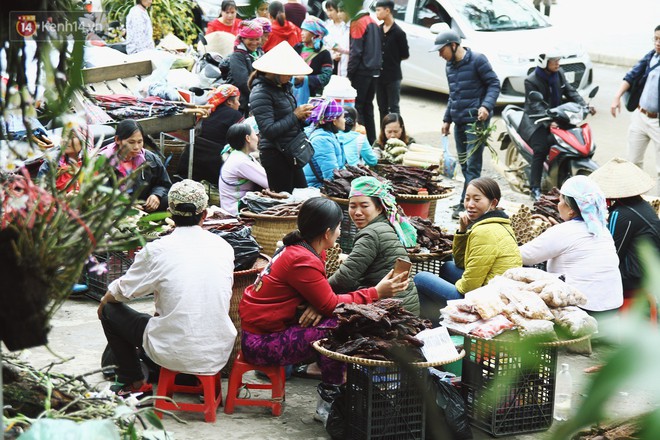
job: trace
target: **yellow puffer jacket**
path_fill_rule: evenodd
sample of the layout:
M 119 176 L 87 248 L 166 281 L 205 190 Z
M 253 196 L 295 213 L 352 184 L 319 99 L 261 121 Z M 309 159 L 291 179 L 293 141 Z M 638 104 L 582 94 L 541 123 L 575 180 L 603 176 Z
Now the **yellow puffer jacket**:
M 459 267 L 465 269 L 462 278 L 455 283 L 457 289 L 462 295 L 486 284 L 494 277 L 503 273 L 510 268 L 522 266 L 522 258 L 508 217 L 500 211 L 496 211 L 479 221 L 464 233 L 456 233 L 453 242 L 453 255 L 455 264 Z

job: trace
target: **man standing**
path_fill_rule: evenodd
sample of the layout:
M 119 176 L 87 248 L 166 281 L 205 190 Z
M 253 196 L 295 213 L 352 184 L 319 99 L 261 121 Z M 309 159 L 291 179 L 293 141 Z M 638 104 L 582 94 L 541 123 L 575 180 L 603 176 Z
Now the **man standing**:
M 402 80 L 401 61 L 409 58 L 409 49 L 405 32 L 395 22 L 393 14 L 394 0 L 378 0 L 375 9 L 377 19 L 383 22 L 380 26 L 380 34 L 382 45 L 382 65 L 377 87 L 377 100 L 381 122 L 386 115 L 390 113 L 401 114 L 399 105 L 401 80 Z
M 535 115 L 544 115 L 547 109 L 561 105 L 563 97 L 582 106 L 587 104 L 566 78 L 563 71 L 560 67 L 561 56 L 557 53 L 547 52 L 537 55 L 537 67 L 525 80 L 525 104 L 524 113 L 519 130 L 522 138 L 526 140 L 534 152 L 530 171 L 530 195 L 535 202 L 541 198 L 541 183 L 543 171 L 543 165 L 555 140 L 550 131 L 550 127 L 557 127 L 557 123 L 536 123 L 531 119 Z M 539 92 L 543 97 L 542 101 L 529 99 L 529 94 L 534 91 Z M 589 110 L 592 115 L 596 113 L 593 107 Z
M 377 78 L 380 74 L 382 61 L 380 32 L 377 24 L 371 17 L 367 11 L 362 10 L 350 21 L 350 48 L 347 74 L 353 88 L 357 91 L 355 106 L 358 113 L 358 122 L 365 126 L 368 142 L 372 145 L 376 138 L 373 101 L 375 96 Z
M 645 55 L 625 76 L 621 86 L 615 97 L 611 107 L 611 113 L 615 118 L 621 107 L 621 97 L 627 92 L 632 92 L 626 107 L 633 112 L 628 132 L 628 159 L 643 170 L 643 164 L 644 154 L 650 142 L 654 143 L 656 148 L 656 177 L 657 183 L 656 194 L 660 196 L 660 121 L 659 117 L 660 109 L 660 25 L 655 28 L 654 35 L 654 49 Z M 636 84 L 635 90 L 631 90 L 632 84 Z
M 207 197 L 203 184 L 187 179 L 172 185 L 168 194 L 169 209 L 176 227 L 171 234 L 149 243 L 135 256 L 135 260 L 125 275 L 111 283 L 98 308 L 98 315 L 111 350 L 116 360 L 119 386 L 112 390 L 122 397 L 140 393 L 151 395 L 152 387 L 143 376 L 136 347 L 155 363 L 171 370 L 191 374 L 215 374 L 224 367 L 230 355 L 237 332 L 229 317 L 229 309 L 232 292 L 234 252 L 231 246 L 220 237 L 202 229 L 201 225 L 206 217 Z M 137 312 L 123 303 L 154 292 L 156 316 Z
M 459 36 L 454 30 L 448 30 L 438 34 L 435 40 L 435 44 L 431 51 L 439 51 L 439 56 L 446 60 L 446 71 L 449 87 L 449 97 L 446 111 L 443 119 L 442 134 L 448 137 L 452 122 L 456 125 L 454 134 L 459 161 L 465 182 L 459 203 L 453 207 L 454 211 L 452 217 L 457 220 L 461 211 L 465 209 L 463 205 L 466 189 L 470 181 L 481 176 L 483 144 L 476 145 L 476 137 L 471 129 L 478 121 L 484 130 L 489 124 L 490 117 L 500 92 L 500 83 L 486 56 L 463 47 Z

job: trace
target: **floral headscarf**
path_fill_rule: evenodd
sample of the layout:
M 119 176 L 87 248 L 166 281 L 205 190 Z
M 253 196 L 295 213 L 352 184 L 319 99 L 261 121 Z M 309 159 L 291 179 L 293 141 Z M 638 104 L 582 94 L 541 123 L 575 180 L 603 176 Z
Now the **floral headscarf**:
M 327 29 L 325 25 L 321 20 L 313 16 L 309 16 L 311 17 L 306 18 L 300 26 L 302 30 L 306 30 L 313 34 L 314 48 L 317 52 L 321 49 L 323 42 L 323 38 L 328 35 L 329 31 Z
M 211 112 L 215 111 L 218 106 L 222 104 L 226 101 L 231 97 L 236 96 L 236 97 L 240 96 L 240 91 L 236 86 L 229 84 L 224 84 L 216 88 L 214 95 L 208 100 L 208 104 L 213 105 Z
M 319 125 L 336 120 L 343 115 L 343 107 L 333 99 L 323 98 L 311 98 L 308 103 L 314 105 L 310 116 L 308 117 L 307 122 L 315 125 Z
M 576 201 L 582 217 L 586 224 L 588 232 L 596 236 L 602 233 L 609 233 L 607 229 L 607 208 L 604 194 L 595 182 L 586 176 L 574 176 L 565 181 L 561 188 L 560 193 L 566 196 L 572 197 Z
M 271 21 L 267 18 L 263 17 L 258 17 L 254 19 L 251 21 L 255 21 L 259 23 L 262 27 L 263 33 L 271 33 L 272 31 L 272 25 Z
M 260 22 L 255 20 L 245 20 L 240 23 L 238 33 L 238 37 L 243 38 L 260 38 L 263 34 L 263 30 L 262 26 Z
M 348 198 L 362 196 L 373 197 L 377 197 L 383 206 L 388 220 L 394 229 L 401 243 L 407 248 L 416 246 L 417 240 L 417 231 L 410 223 L 397 204 L 395 198 L 391 192 L 391 184 L 387 181 L 382 181 L 370 176 L 362 176 L 351 181 L 351 190 Z

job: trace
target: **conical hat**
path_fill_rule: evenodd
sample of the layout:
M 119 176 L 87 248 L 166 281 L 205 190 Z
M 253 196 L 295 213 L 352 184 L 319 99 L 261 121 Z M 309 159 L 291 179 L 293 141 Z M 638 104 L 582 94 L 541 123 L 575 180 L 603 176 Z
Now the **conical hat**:
M 608 199 L 614 199 L 631 197 L 643 194 L 655 186 L 654 180 L 646 173 L 634 164 L 621 158 L 615 157 L 591 174 L 590 176 L 598 185 Z
M 299 54 L 290 46 L 288 42 L 283 41 L 258 59 L 252 63 L 253 68 L 262 72 L 283 75 L 307 75 L 312 73 L 312 68 L 308 66 Z

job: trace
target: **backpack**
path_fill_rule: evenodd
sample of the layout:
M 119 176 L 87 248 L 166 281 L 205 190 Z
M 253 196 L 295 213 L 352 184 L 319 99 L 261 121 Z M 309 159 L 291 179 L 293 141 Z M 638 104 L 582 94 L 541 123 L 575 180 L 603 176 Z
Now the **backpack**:
M 224 58 L 223 58 L 218 67 L 220 69 L 221 75 L 222 80 L 226 83 L 230 82 L 231 77 L 230 62 L 230 57 L 228 56 Z

